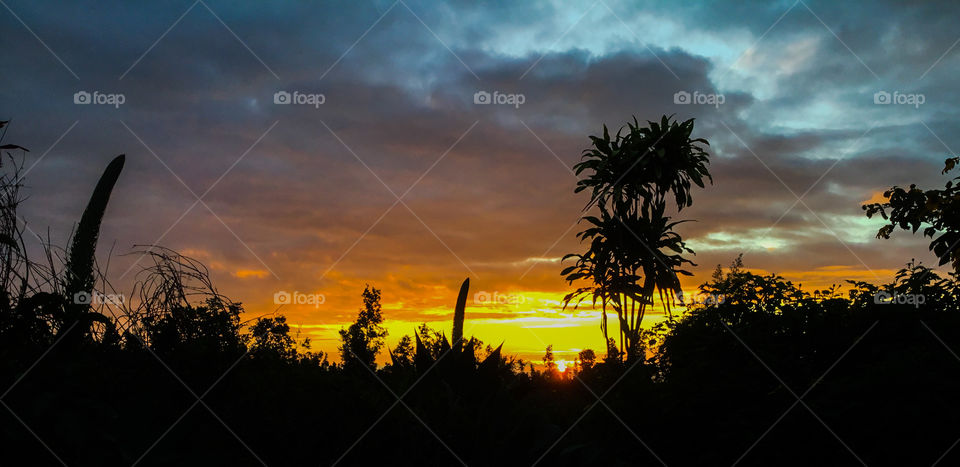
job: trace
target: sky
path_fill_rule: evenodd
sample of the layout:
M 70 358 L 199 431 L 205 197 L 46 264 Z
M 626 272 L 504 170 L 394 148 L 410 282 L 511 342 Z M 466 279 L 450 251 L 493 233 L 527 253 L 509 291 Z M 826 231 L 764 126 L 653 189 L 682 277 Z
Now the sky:
M 785 1 L 641 2 L 610 0 L 519 2 L 415 1 L 236 2 L 183 0 L 142 3 L 2 0 L 0 4 L 1 120 L 11 120 L 4 142 L 27 146 L 27 195 L 21 213 L 30 230 L 65 246 L 98 177 L 113 155 L 128 155 L 104 221 L 98 258 L 117 290 L 129 290 L 144 262 L 135 245 L 163 245 L 205 262 L 222 293 L 244 304 L 247 319 L 279 311 L 318 349 L 336 354 L 337 330 L 354 319 L 366 284 L 382 289 L 390 345 L 423 321 L 448 333 L 459 283 L 472 279 L 465 331 L 524 359 L 539 359 L 548 343 L 562 360 L 584 348 L 603 349 L 597 313 L 588 308 L 562 310 L 561 299 L 571 288 L 560 277 L 562 255 L 581 250 L 575 235 L 586 196 L 573 193 L 577 177 L 570 169 L 605 123 L 614 131 L 632 119 L 697 118 L 694 135 L 709 140 L 714 184 L 694 193 L 694 204 L 678 217 L 695 220 L 677 228 L 695 252 L 694 276 L 682 278 L 684 289 L 692 292 L 718 264 L 728 264 L 741 253 L 749 270 L 779 273 L 810 291 L 850 279 L 885 282 L 911 258 L 935 265 L 925 239 L 902 232 L 885 241 L 874 238 L 882 220 L 865 218 L 859 206 L 893 185 L 943 186 L 942 161 L 960 147 L 956 77 L 960 63 L 957 3 Z M 303 304 L 278 305 L 286 295 Z

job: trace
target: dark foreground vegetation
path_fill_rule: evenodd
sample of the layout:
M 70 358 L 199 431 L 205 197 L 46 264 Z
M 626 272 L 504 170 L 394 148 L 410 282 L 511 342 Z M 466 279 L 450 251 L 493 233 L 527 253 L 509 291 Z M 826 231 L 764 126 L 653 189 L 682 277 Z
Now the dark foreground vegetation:
M 671 319 L 643 330 L 638 326 L 654 292 L 673 292 L 679 259 L 667 256 L 664 268 L 641 260 L 623 267 L 619 276 L 595 264 L 603 244 L 575 258 L 581 271 L 617 279 L 605 285 L 603 277 L 580 292 L 616 314 L 621 336 L 600 352 L 584 351 L 576 367 L 560 373 L 547 355 L 537 368 L 509 356 L 509 343 L 495 348 L 463 335 L 468 281 L 461 287 L 450 332 L 422 327 L 391 349 L 385 348 L 378 289 L 367 287 L 355 323 L 343 329 L 340 364 L 309 348 L 278 314 L 243 322 L 242 307 L 217 291 L 202 264 L 163 248 L 144 247 L 148 261 L 131 293 L 118 300 L 93 259 L 101 220 L 123 163 L 122 155 L 107 166 L 65 252 L 46 243 L 43 262 L 28 259 L 24 228 L 17 215 L 21 179 L 16 158 L 4 159 L 0 214 L 0 455 L 5 465 L 483 465 L 960 465 L 960 403 L 960 281 L 954 272 L 945 276 L 911 261 L 890 284 L 849 283 L 823 291 L 806 291 L 778 276 L 752 274 L 738 259 L 700 286 L 705 302 L 671 309 Z M 892 193 L 891 203 L 868 207 L 870 214 L 891 215 L 892 228 L 913 228 L 938 222 L 953 193 L 912 189 Z M 609 202 L 594 225 L 625 215 L 635 228 L 672 229 L 660 206 L 669 190 L 642 190 L 627 195 L 652 198 L 654 204 Z M 957 231 L 949 220 L 925 234 L 933 237 Z M 932 247 L 938 257 L 954 262 L 953 245 Z M 687 252 L 680 239 L 667 234 L 668 250 Z M 378 367 L 375 358 L 388 352 L 391 364 Z M 587 238 L 611 238 L 596 230 Z M 696 173 L 706 165 L 695 157 Z
M 960 314 L 954 281 L 945 289 L 929 273 L 921 290 L 951 297 L 949 301 L 916 309 L 907 305 L 875 304 L 872 294 L 861 294 L 852 300 L 833 296 L 814 298 L 777 279 L 738 273 L 724 279 L 741 297 L 717 307 L 700 307 L 664 329 L 659 347 L 647 360 L 630 364 L 614 361 L 583 362 L 576 374 L 543 370 L 519 373 L 504 363 L 486 370 L 443 353 L 437 366 L 391 365 L 375 370 L 329 365 L 308 356 L 298 356 L 282 325 L 250 339 L 246 356 L 236 317 L 225 310 L 183 309 L 174 313 L 195 313 L 195 333 L 163 346 L 142 346 L 136 337 L 107 343 L 98 338 L 75 343 L 63 339 L 32 368 L 62 330 L 54 330 L 30 343 L 9 339 L 9 318 L 5 315 L 1 355 L 3 388 L 16 384 L 1 400 L 14 411 L 0 414 L 4 454 L 29 460 L 28 465 L 59 464 L 30 430 L 68 465 L 237 465 L 268 464 L 365 465 L 375 461 L 411 465 L 491 465 L 531 465 L 543 456 L 540 465 L 581 465 L 602 462 L 614 465 L 661 465 L 653 453 L 668 465 L 729 465 L 743 456 L 742 465 L 857 465 L 902 465 L 933 464 L 959 437 L 960 362 L 947 348 L 960 349 Z M 940 464 L 960 463 L 960 453 L 952 451 Z M 896 286 L 908 289 L 909 276 Z

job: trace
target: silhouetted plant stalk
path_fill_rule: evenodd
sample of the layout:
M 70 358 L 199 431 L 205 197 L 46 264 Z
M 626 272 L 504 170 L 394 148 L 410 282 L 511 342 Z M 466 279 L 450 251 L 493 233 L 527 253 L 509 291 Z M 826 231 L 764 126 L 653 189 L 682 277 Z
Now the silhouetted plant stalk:
M 125 159 L 125 155 L 119 155 L 109 163 L 99 180 L 82 215 L 71 244 L 65 270 L 65 293 L 68 300 L 73 300 L 67 305 L 66 325 L 72 327 L 75 323 L 78 328 L 74 335 L 78 340 L 89 337 L 92 324 L 96 322 L 110 324 L 109 320 L 102 314 L 91 310 L 88 303 L 77 299 L 85 294 L 89 298 L 94 292 L 95 275 L 94 271 L 96 247 L 101 225 L 113 188 L 121 173 Z
M 469 277 L 462 282 L 455 308 L 453 322 L 452 333 L 451 335 L 455 346 L 459 346 L 463 338 L 463 328 L 465 316 L 465 311 L 468 289 L 469 291 Z
M 469 292 L 469 277 L 461 283 L 455 307 L 451 335 L 453 339 L 452 345 L 443 332 L 431 331 L 435 334 L 429 343 L 431 330 L 424 325 L 414 333 L 415 345 L 411 362 L 406 354 L 410 339 L 405 335 L 395 352 L 389 351 L 393 366 L 403 368 L 412 364 L 416 372 L 422 374 L 434 371 L 441 375 L 468 375 L 474 372 L 490 376 L 505 366 L 512 366 L 515 362 L 505 362 L 502 356 L 503 342 L 496 348 L 487 347 L 488 353 L 479 363 L 476 354 L 482 343 L 474 337 L 467 339 L 463 337 L 466 304 Z
M 149 262 L 137 272 L 130 296 L 130 301 L 126 303 L 125 311 L 127 324 L 123 331 L 145 343 L 149 343 L 150 337 L 144 326 L 149 323 L 176 317 L 186 312 L 203 307 L 212 313 L 230 313 L 230 310 L 239 309 L 240 305 L 218 291 L 211 278 L 209 269 L 200 261 L 171 249 L 156 245 L 134 245 L 135 250 L 127 255 L 145 259 Z
M 24 236 L 27 231 L 26 222 L 19 217 L 18 210 L 23 198 L 20 192 L 23 186 L 24 164 L 25 155 L 29 150 L 21 146 L 13 144 L 1 144 L 0 149 L 0 262 L 0 279 L 5 302 L 13 307 L 29 294 L 37 293 L 43 287 L 60 285 L 52 280 L 56 273 L 53 267 L 47 268 L 41 263 L 37 263 L 30 260 L 27 253 L 27 247 Z M 53 256 L 52 250 L 46 247 L 50 244 L 36 235 L 37 240 L 44 246 L 44 254 L 52 260 Z M 8 121 L 0 121 L 0 142 L 2 142 L 7 130 Z
M 211 279 L 209 269 L 199 260 L 183 255 L 172 249 L 156 245 L 135 245 L 136 250 L 128 254 L 143 257 L 150 262 L 137 273 L 132 295 L 137 299 L 135 307 L 130 310 L 135 316 L 147 316 L 168 313 L 179 308 L 192 306 L 212 300 L 227 303 L 233 303 L 218 291 Z
M 574 301 L 576 307 L 589 296 L 594 307 L 599 302 L 602 314 L 601 327 L 605 340 L 609 340 L 607 310 L 612 309 L 616 313 L 619 326 L 620 353 L 631 359 L 640 356 L 642 321 L 657 295 L 671 320 L 674 298 L 681 290 L 678 274 L 691 275 L 681 266 L 695 263 L 681 256 L 686 253 L 693 254 L 673 228 L 684 221 L 673 221 L 665 214 L 668 195 L 673 195 L 678 212 L 692 204 L 691 190 L 693 185 L 703 188 L 705 179 L 712 181 L 708 169 L 709 155 L 701 145 L 709 145 L 705 139 L 691 139 L 694 119 L 679 123 L 664 115 L 660 122 L 648 122 L 648 127 L 641 127 L 636 118 L 612 138 L 604 125 L 602 137 L 590 136 L 593 147 L 584 151 L 581 162 L 573 166 L 577 175 L 589 170 L 588 176 L 578 182 L 575 192 L 590 190 L 591 198 L 584 208 L 584 213 L 596 209 L 600 215 L 585 215 L 580 219 L 590 225 L 577 235 L 581 242 L 590 244 L 584 254 L 567 254 L 563 259 L 575 259 L 574 264 L 560 272 L 570 284 L 583 280 L 591 282 L 564 297 L 564 308 Z
M 20 193 L 22 186 L 22 160 L 7 152 L 8 159 L 4 160 L 0 155 L 0 168 L 5 169 L 0 177 L 0 262 L 0 285 L 5 292 L 15 289 L 13 299 L 24 296 L 29 285 L 29 270 L 25 251 L 24 232 L 25 228 L 20 226 L 20 220 L 17 213 L 18 208 L 22 200 Z M 7 122 L 0 122 L 1 127 Z
M 54 336 L 82 322 L 77 336 L 89 338 L 97 327 L 93 323 L 100 323 L 99 331 L 105 331 L 109 320 L 89 306 L 78 306 L 72 298 L 77 291 L 92 290 L 97 280 L 103 277 L 97 267 L 94 255 L 99 225 L 111 190 L 122 167 L 122 156 L 114 160 L 104 174 L 81 220 L 81 227 L 75 237 L 71 255 L 73 268 L 79 275 L 66 272 L 72 267 L 60 267 L 69 262 L 64 251 L 53 246 L 48 233 L 46 238 L 41 237 L 28 227 L 17 211 L 22 200 L 23 158 L 14 156 L 10 150 L 28 152 L 24 147 L 4 143 L 0 148 L 6 158 L 0 156 L 0 257 L 0 281 L 2 285 L 2 309 L 13 315 L 4 317 L 2 327 L 13 327 L 26 336 L 31 336 L 35 341 L 52 340 Z M 30 259 L 24 235 L 35 237 L 42 251 L 42 263 Z M 8 122 L 2 121 L 0 127 L 5 127 Z
M 232 351 L 243 348 L 247 338 L 238 332 L 244 324 L 239 321 L 240 306 L 218 292 L 210 279 L 208 269 L 200 262 L 163 247 L 137 245 L 134 253 L 149 258 L 150 264 L 137 273 L 131 294 L 118 293 L 106 278 L 109 261 L 104 265 L 97 263 L 96 252 L 101 225 L 113 189 L 122 171 L 125 156 L 115 157 L 107 166 L 95 187 L 71 240 L 69 251 L 55 246 L 48 238 L 41 237 L 29 229 L 17 212 L 22 200 L 23 156 L 18 157 L 11 153 L 28 150 L 17 145 L 3 144 L 0 148 L 0 297 L 0 341 L 11 348 L 46 347 L 62 336 L 66 346 L 88 343 L 135 347 L 152 344 L 155 338 L 166 339 L 166 344 Z M 282 319 L 261 323 L 252 337 L 262 357 L 264 349 L 285 358 L 290 357 L 289 328 Z M 42 262 L 30 260 L 25 236 L 37 237 L 42 253 Z M 309 358 L 320 361 L 320 354 L 310 354 Z M 3 129 L 8 122 L 0 122 Z

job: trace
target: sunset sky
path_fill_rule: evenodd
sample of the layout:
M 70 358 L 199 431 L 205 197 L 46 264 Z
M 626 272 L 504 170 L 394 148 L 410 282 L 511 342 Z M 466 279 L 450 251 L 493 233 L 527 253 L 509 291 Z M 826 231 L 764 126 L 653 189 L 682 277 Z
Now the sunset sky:
M 531 2 L 339 1 L 234 4 L 226 1 L 102 2 L 97 8 L 46 1 L 2 0 L 0 14 L 3 60 L 0 119 L 12 121 L 3 142 L 30 147 L 23 216 L 31 230 L 64 246 L 101 171 L 116 153 L 128 158 L 104 221 L 98 256 L 118 290 L 129 290 L 137 270 L 133 244 L 160 244 L 206 262 L 223 294 L 243 303 L 250 318 L 277 310 L 276 293 L 323 294 L 324 303 L 280 308 L 322 350 L 336 353 L 336 330 L 354 319 L 365 283 L 381 288 L 390 345 L 423 321 L 448 332 L 459 282 L 471 278 L 466 331 L 517 356 L 538 360 L 549 343 L 563 360 L 585 347 L 603 349 L 597 314 L 589 309 L 560 311 L 560 298 L 571 289 L 561 280 L 559 257 L 579 250 L 575 234 L 586 196 L 572 193 L 577 179 L 570 168 L 605 123 L 614 130 L 631 118 L 656 119 L 665 114 L 697 119 L 695 136 L 709 139 L 714 185 L 694 193 L 694 203 L 681 217 L 696 220 L 678 228 L 696 254 L 695 277 L 682 279 L 689 292 L 742 252 L 748 269 L 778 273 L 810 290 L 851 279 L 886 282 L 911 257 L 934 264 L 925 239 L 900 233 L 887 242 L 874 238 L 882 220 L 865 218 L 859 206 L 893 184 L 943 185 L 942 162 L 960 143 L 956 78 L 960 65 L 957 3 L 873 2 L 869 10 L 836 2 L 633 2 L 614 0 Z M 275 104 L 276 92 L 323 97 L 316 105 Z M 518 105 L 474 103 L 478 91 L 523 98 Z M 93 96 L 123 95 L 122 104 L 74 104 L 81 90 Z M 722 104 L 674 103 L 683 92 Z

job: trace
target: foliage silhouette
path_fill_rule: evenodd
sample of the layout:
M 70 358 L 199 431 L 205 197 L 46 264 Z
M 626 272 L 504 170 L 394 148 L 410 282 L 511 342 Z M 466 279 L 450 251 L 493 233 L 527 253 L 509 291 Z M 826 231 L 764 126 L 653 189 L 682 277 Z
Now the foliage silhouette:
M 578 360 L 581 368 L 585 371 L 589 371 L 596 363 L 596 356 L 595 352 L 591 349 L 584 349 L 578 353 Z
M 947 182 L 943 190 L 933 189 L 924 191 L 912 183 L 908 189 L 894 186 L 884 192 L 885 202 L 866 204 L 862 206 L 868 218 L 878 213 L 890 223 L 880 228 L 877 234 L 877 238 L 889 239 L 893 231 L 898 228 L 916 233 L 920 227 L 926 225 L 923 231 L 923 236 L 932 238 L 929 248 L 940 259 L 939 266 L 950 262 L 955 271 L 960 272 L 960 252 L 956 249 L 960 241 L 960 185 L 958 176 Z M 960 157 L 952 157 L 945 160 L 945 166 L 941 173 L 945 174 L 954 169 L 960 161 Z
M 590 170 L 590 175 L 578 182 L 575 192 L 590 190 L 592 196 L 583 211 L 597 207 L 600 216 L 585 215 L 581 220 L 591 225 L 577 235 L 580 241 L 590 245 L 584 254 L 567 254 L 563 259 L 575 259 L 574 264 L 562 270 L 562 274 L 570 285 L 582 280 L 590 281 L 590 285 L 580 287 L 564 297 L 564 306 L 574 303 L 574 309 L 589 296 L 594 307 L 599 300 L 602 315 L 601 328 L 605 340 L 609 339 L 607 308 L 615 310 L 619 326 L 620 354 L 625 354 L 631 360 L 641 356 L 642 321 L 657 292 L 666 312 L 671 315 L 675 295 L 681 291 L 678 274 L 691 275 L 681 267 L 695 264 L 681 255 L 692 252 L 673 228 L 684 221 L 672 221 L 665 213 L 668 194 L 673 194 L 678 211 L 692 204 L 691 189 L 693 185 L 703 188 L 705 179 L 713 182 L 708 170 L 709 156 L 701 145 L 708 145 L 707 140 L 691 138 L 694 121 L 677 122 L 664 115 L 659 122 L 648 121 L 648 127 L 641 127 L 636 118 L 612 138 L 604 125 L 602 137 L 590 136 L 594 148 L 585 150 L 581 162 L 574 166 L 577 175 Z
M 381 290 L 367 286 L 362 294 L 363 305 L 358 313 L 356 321 L 345 330 L 341 328 L 340 333 L 342 343 L 340 349 L 341 357 L 346 368 L 354 368 L 358 365 L 365 365 L 371 368 L 376 368 L 376 356 L 384 344 L 384 340 L 388 333 L 382 325 L 383 320 L 380 302 Z
M 503 342 L 496 349 L 489 346 L 484 350 L 482 341 L 474 337 L 465 340 L 462 335 L 466 312 L 466 302 L 469 292 L 469 277 L 462 282 L 454 311 L 452 333 L 459 336 L 451 345 L 444 332 L 429 328 L 424 322 L 414 333 L 415 346 L 411 348 L 409 336 L 403 336 L 395 349 L 390 353 L 394 369 L 413 369 L 416 374 L 424 375 L 435 370 L 448 376 L 464 381 L 470 381 L 476 374 L 489 378 L 498 374 L 509 373 L 516 367 L 522 368 L 524 364 L 522 360 L 502 356 Z

